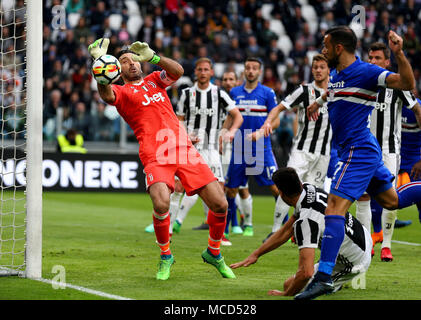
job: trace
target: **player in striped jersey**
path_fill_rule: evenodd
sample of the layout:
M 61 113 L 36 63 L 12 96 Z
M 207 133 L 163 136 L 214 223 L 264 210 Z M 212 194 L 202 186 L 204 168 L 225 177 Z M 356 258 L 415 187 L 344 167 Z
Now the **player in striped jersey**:
M 307 108 L 309 119 L 317 120 L 318 109 L 328 100 L 328 110 L 332 128 L 334 142 L 338 147 L 339 157 L 328 200 L 328 204 L 325 214 L 325 227 L 322 245 L 319 267 L 315 277 L 302 293 L 296 295 L 295 299 L 311 299 L 333 291 L 332 273 L 341 244 L 344 238 L 345 215 L 353 202 L 361 197 L 366 190 L 384 208 L 391 210 L 404 208 L 421 201 L 421 184 L 410 183 L 397 190 L 392 186 L 393 176 L 383 163 L 381 150 L 375 137 L 371 134 L 368 124 L 369 116 L 376 102 L 378 87 L 382 86 L 402 90 L 412 90 L 416 84 L 411 66 L 402 51 L 403 41 L 393 30 L 389 32 L 389 46 L 395 57 L 398 67 L 398 73 L 394 73 L 374 65 L 361 61 L 355 54 L 357 43 L 357 38 L 353 30 L 346 26 L 337 26 L 326 31 L 323 41 L 324 46 L 322 52 L 328 60 L 331 71 L 327 94 L 323 95 Z
M 226 112 L 232 117 L 232 123 L 229 129 L 223 132 L 223 141 L 231 143 L 237 129 L 241 126 L 243 119 L 235 103 L 225 91 L 210 82 L 211 78 L 214 74 L 211 60 L 207 58 L 199 58 L 195 64 L 195 74 L 197 81 L 193 87 L 183 89 L 177 107 L 177 116 L 179 120 L 184 122 L 188 133 L 196 148 L 205 160 L 217 178 L 223 190 L 224 187 L 224 178 L 219 150 L 219 137 L 221 126 L 222 113 Z M 193 206 L 197 200 L 198 196 L 194 195 L 190 196 L 185 195 L 181 201 L 173 227 L 174 232 L 179 232 L 181 226 L 188 212 Z M 205 215 L 208 211 L 204 203 Z
M 293 234 L 298 245 L 299 253 L 298 269 L 295 275 L 287 279 L 284 283 L 284 291 L 270 290 L 268 295 L 285 296 L 291 296 L 297 294 L 307 285 L 318 268 L 318 264 L 314 264 L 316 248 L 320 247 L 322 235 L 326 225 L 324 219 L 328 195 L 325 191 L 311 184 L 302 184 L 296 171 L 288 167 L 280 169 L 273 174 L 273 180 L 279 189 L 280 195 L 284 201 L 295 208 L 294 213 L 284 226 L 274 234 L 245 260 L 230 265 L 231 268 L 247 267 L 252 264 L 256 263 L 259 257 L 283 245 Z M 335 291 L 340 289 L 343 284 L 350 281 L 355 277 L 368 270 L 371 262 L 370 252 L 372 244 L 370 235 L 366 228 L 355 218 L 348 211 L 345 216 L 346 220 L 344 240 L 341 245 L 332 277 Z
M 268 186 L 274 198 L 278 196 L 278 191 L 271 178 L 272 174 L 277 168 L 276 161 L 272 151 L 270 136 L 258 141 L 251 141 L 250 135 L 255 131 L 260 129 L 266 119 L 269 112 L 277 105 L 276 96 L 272 89 L 263 85 L 259 81 L 262 71 L 262 62 L 258 59 L 250 57 L 245 60 L 244 69 L 245 81 L 244 85 L 235 87 L 231 90 L 230 94 L 243 116 L 244 120 L 233 141 L 231 159 L 226 177 L 227 200 L 229 205 L 228 216 L 236 215 L 237 207 L 235 200 L 239 187 L 246 185 L 249 176 L 253 176 L 260 186 Z M 243 236 L 251 236 L 254 234 L 252 223 L 252 210 L 245 216 Z
M 404 91 L 382 87 L 379 90 L 375 107 L 371 115 L 370 128 L 371 132 L 376 138 L 382 150 L 382 157 L 385 165 L 396 178 L 398 173 L 400 158 L 401 128 L 401 119 L 403 107 L 404 106 L 412 111 L 421 124 L 421 109 L 412 93 L 408 91 Z M 391 251 L 391 242 L 397 214 L 397 210 L 391 210 L 383 209 L 373 200 L 370 207 L 370 196 L 366 193 L 356 202 L 356 216 L 364 225 L 369 231 L 371 228 L 371 220 L 373 220 L 373 248 L 372 253 L 374 256 L 374 245 L 378 242 L 382 242 L 381 257 L 381 261 L 392 261 L 393 257 Z M 386 69 L 390 66 L 390 51 L 384 43 L 376 42 L 371 45 L 369 51 L 368 62 Z
M 265 137 L 269 136 L 272 132 L 272 120 L 278 117 L 283 110 L 297 108 L 298 126 L 298 130 L 297 134 L 294 138 L 290 156 L 287 166 L 292 167 L 297 171 L 300 180 L 316 185 L 318 187 L 323 187 L 329 163 L 330 155 L 331 139 L 332 133 L 328 116 L 326 103 L 321 110 L 321 114 L 317 121 L 309 121 L 306 115 L 306 107 L 312 103 L 326 91 L 329 78 L 329 70 L 326 58 L 322 54 L 318 54 L 313 57 L 312 64 L 312 73 L 315 80 L 311 84 L 301 85 L 292 93 L 288 96 L 270 112 L 267 119 L 262 127 Z M 281 197 L 277 198 L 274 221 L 271 233 L 276 232 L 280 227 L 289 210 L 289 206 L 283 201 Z
M 412 112 L 405 108 L 402 111 L 402 134 L 401 157 L 401 161 L 397 185 L 398 188 L 406 184 L 411 181 L 421 181 L 421 125 Z M 421 204 L 417 203 L 417 207 L 419 212 L 419 218 L 421 223 Z M 421 105 L 421 100 L 417 98 L 417 106 Z

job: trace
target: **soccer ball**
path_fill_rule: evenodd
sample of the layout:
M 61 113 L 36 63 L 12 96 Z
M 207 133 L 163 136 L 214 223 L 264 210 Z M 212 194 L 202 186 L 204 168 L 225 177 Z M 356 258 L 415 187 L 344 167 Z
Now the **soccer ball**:
M 120 63 L 116 57 L 107 54 L 102 56 L 95 60 L 92 67 L 92 71 L 93 75 L 97 82 L 103 85 L 108 85 L 117 81 L 121 74 L 121 67 Z

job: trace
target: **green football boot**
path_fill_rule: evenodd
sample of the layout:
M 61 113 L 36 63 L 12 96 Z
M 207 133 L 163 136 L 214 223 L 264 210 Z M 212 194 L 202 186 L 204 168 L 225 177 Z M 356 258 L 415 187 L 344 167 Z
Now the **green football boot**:
M 156 279 L 159 280 L 167 280 L 170 276 L 170 270 L 175 261 L 172 255 L 171 258 L 167 259 L 161 259 L 158 265 L 158 271 L 156 274 Z
M 245 225 L 244 228 L 243 232 L 243 236 L 253 236 L 254 234 L 253 227 L 248 225 Z
M 151 224 L 146 227 L 145 228 L 145 232 L 149 233 L 153 233 L 154 231 L 154 227 L 153 223 Z
M 224 278 L 232 278 L 232 279 L 236 278 L 236 277 L 232 270 L 225 264 L 224 259 L 223 257 L 217 258 L 210 254 L 206 248 L 202 253 L 202 257 L 203 261 L 216 267 L 216 268 Z
M 173 233 L 179 233 L 179 231 L 180 233 L 181 223 L 176 220 L 173 225 Z

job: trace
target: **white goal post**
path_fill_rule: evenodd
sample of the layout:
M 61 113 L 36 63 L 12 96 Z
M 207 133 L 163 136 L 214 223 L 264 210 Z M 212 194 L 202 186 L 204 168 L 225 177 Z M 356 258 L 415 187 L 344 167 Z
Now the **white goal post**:
M 29 278 L 41 278 L 42 268 L 42 165 L 43 143 L 42 133 L 43 127 L 43 101 L 42 97 L 43 87 L 43 83 L 42 20 L 43 0 L 26 0 L 27 10 L 27 91 L 27 133 L 26 137 L 27 141 L 26 184 L 26 209 L 27 214 L 26 229 L 26 244 L 25 257 L 26 267 L 25 276 Z
M 1 148 L 0 173 L 0 276 L 16 275 L 35 279 L 42 277 L 42 158 L 43 150 L 42 125 L 43 101 L 42 97 L 43 87 L 42 26 L 43 0 L 25 0 L 24 6 L 14 0 L 1 0 L 0 16 L 1 20 L 0 49 L 1 95 L 0 99 L 1 123 L 0 130 Z

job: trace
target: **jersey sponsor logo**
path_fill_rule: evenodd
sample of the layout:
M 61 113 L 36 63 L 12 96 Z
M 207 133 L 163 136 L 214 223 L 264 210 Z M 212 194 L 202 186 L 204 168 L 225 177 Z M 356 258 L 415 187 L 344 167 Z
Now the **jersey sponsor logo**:
M 215 114 L 216 113 L 214 109 L 209 108 L 203 109 L 199 107 L 196 107 L 192 109 L 192 113 L 198 115 L 196 114 L 211 116 Z
M 143 101 L 142 104 L 145 105 L 145 106 L 151 104 L 149 103 L 154 103 L 162 101 L 163 102 L 165 101 L 165 97 L 163 96 L 161 92 L 158 92 L 158 93 L 151 95 L 153 96 L 149 96 L 146 94 L 144 94 L 144 97 L 146 101 Z
M 374 108 L 379 111 L 382 112 L 384 112 L 387 108 L 389 104 L 388 104 L 384 102 L 382 103 L 377 102 L 376 101 L 375 106 Z
M 244 99 L 240 99 L 238 103 L 240 105 L 256 105 L 258 104 L 258 100 L 257 99 L 249 100 Z
M 329 88 L 334 88 L 332 89 L 339 88 L 344 88 L 345 84 L 345 81 L 341 81 L 333 83 L 329 82 L 328 87 Z

